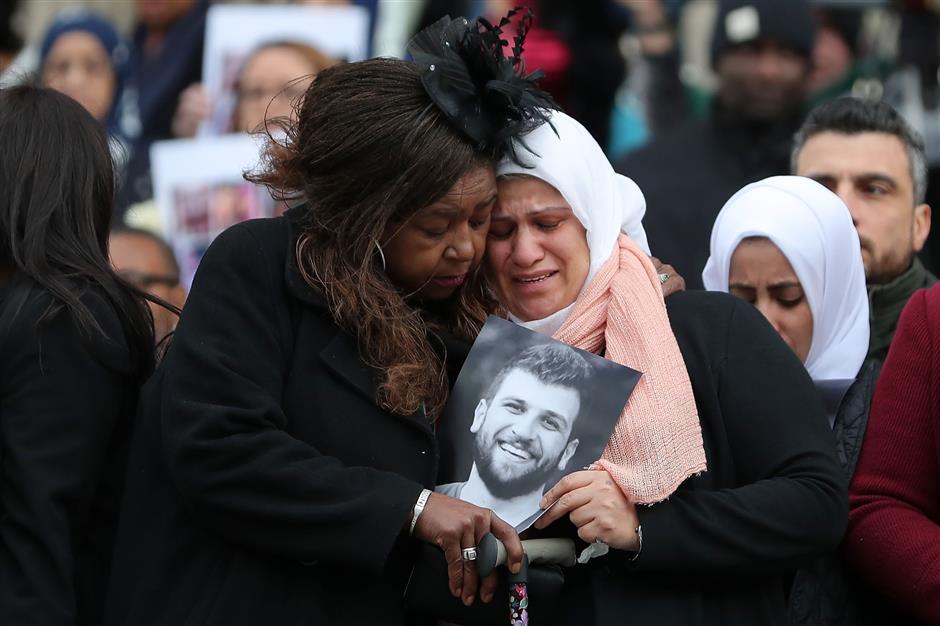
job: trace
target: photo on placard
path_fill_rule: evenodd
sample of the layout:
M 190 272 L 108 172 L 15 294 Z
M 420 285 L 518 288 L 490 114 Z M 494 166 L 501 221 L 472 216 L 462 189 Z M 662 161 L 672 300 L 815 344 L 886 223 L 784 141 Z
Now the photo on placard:
M 265 105 L 286 88 L 292 102 L 303 93 L 315 73 L 325 68 L 313 67 L 345 61 L 357 61 L 367 58 L 369 51 L 369 14 L 366 8 L 354 5 L 328 6 L 214 5 L 208 11 L 203 59 L 203 82 L 212 110 L 209 118 L 200 129 L 201 137 L 239 131 L 236 120 L 240 101 L 251 100 L 250 106 L 264 110 Z M 242 85 L 243 73 L 251 60 L 268 48 L 289 46 L 288 64 L 282 57 L 272 57 L 263 64 L 259 59 L 258 71 L 263 73 L 258 84 Z M 303 60 L 296 76 L 290 71 L 298 63 L 297 54 Z
M 210 230 L 210 191 L 208 185 L 201 183 L 182 184 L 172 190 L 173 199 L 176 215 L 176 222 L 178 226 L 178 232 L 190 235 L 208 235 Z
M 246 135 L 226 135 L 228 136 L 158 142 L 152 147 L 151 156 L 156 204 L 159 212 L 159 226 L 162 236 L 174 249 L 181 264 L 181 278 L 184 285 L 189 286 L 202 255 L 214 238 L 228 227 L 250 219 L 276 216 L 284 211 L 283 203 L 275 203 L 266 188 L 245 181 L 243 174 L 258 167 L 263 139 Z
M 600 458 L 629 397 L 642 373 L 531 331 L 509 321 L 490 316 L 471 348 L 438 426 L 441 460 L 436 491 L 488 508 L 521 532 L 538 518 L 540 497 L 564 475 L 587 467 Z

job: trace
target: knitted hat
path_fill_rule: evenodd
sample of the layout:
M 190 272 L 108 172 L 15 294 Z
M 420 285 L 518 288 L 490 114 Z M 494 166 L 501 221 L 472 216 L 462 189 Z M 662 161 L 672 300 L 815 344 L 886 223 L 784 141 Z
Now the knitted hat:
M 721 0 L 715 25 L 711 48 L 711 58 L 713 66 L 717 65 L 717 61 L 724 52 L 735 46 L 763 39 L 773 39 L 807 57 L 811 56 L 815 38 L 817 24 L 810 0 Z

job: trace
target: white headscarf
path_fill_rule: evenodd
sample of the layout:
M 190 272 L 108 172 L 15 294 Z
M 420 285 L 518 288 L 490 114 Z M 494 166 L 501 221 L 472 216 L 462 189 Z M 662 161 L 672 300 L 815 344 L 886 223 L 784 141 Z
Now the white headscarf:
M 585 228 L 590 256 L 589 272 L 584 284 L 587 285 L 613 252 L 617 239 L 622 232 L 628 235 L 640 248 L 649 253 L 649 248 L 642 222 L 646 207 L 645 198 L 637 185 L 630 179 L 615 172 L 604 152 L 587 130 L 578 122 L 563 112 L 553 111 L 549 121 L 523 137 L 515 145 L 518 156 L 528 167 L 524 167 L 507 158 L 498 166 L 497 175 L 528 175 L 542 180 L 553 186 L 571 207 L 575 216 Z M 572 311 L 573 304 L 544 319 L 524 322 L 509 314 L 514 321 L 530 329 L 551 336 L 564 322 Z
M 869 311 L 864 269 L 858 235 L 846 206 L 836 195 L 810 178 L 779 175 L 751 184 L 738 191 L 724 206 L 717 217 L 711 236 L 710 257 L 703 272 L 705 289 L 728 292 L 731 257 L 742 240 L 749 237 L 766 237 L 778 247 L 791 264 L 804 290 L 813 318 L 813 336 L 805 366 L 813 380 L 855 379 L 867 354 L 869 342 Z

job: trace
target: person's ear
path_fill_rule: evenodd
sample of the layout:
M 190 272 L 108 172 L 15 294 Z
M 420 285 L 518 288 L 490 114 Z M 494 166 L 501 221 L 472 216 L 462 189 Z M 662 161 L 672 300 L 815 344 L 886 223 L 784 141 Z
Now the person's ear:
M 913 249 L 916 254 L 922 250 L 930 231 L 931 223 L 931 207 L 925 203 L 916 206 L 914 209 L 913 234 Z
M 478 432 L 484 421 L 488 406 L 486 399 L 481 399 L 477 405 L 474 413 L 474 417 L 469 431 L 474 434 Z
M 568 463 L 574 455 L 577 450 L 579 443 L 579 439 L 572 439 L 567 445 L 561 457 L 557 466 L 559 471 L 564 471 Z

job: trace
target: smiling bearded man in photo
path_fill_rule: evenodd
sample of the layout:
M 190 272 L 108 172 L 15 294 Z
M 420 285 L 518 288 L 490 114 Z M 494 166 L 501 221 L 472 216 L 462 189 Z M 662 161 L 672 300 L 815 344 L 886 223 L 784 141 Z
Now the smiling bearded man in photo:
M 437 486 L 437 491 L 495 511 L 500 518 L 515 526 L 537 512 L 547 481 L 565 468 L 577 450 L 579 443 L 574 427 L 583 406 L 582 391 L 591 371 L 590 366 L 582 356 L 567 346 L 541 345 L 525 349 L 501 369 L 476 407 L 470 431 L 474 436 L 474 462 L 468 480 Z

